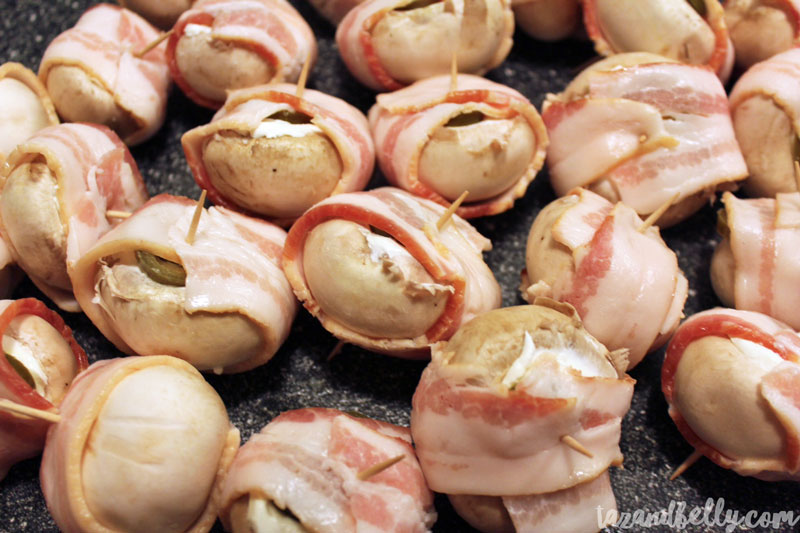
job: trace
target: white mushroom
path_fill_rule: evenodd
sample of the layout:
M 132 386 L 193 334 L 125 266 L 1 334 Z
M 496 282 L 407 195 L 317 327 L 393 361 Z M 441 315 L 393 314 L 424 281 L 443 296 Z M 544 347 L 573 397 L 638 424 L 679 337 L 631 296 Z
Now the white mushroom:
M 116 132 L 120 138 L 125 139 L 142 127 L 129 112 L 119 106 L 114 96 L 102 82 L 86 70 L 78 66 L 66 64 L 53 65 L 48 71 L 45 84 L 60 117 L 67 122 L 87 122 L 105 125 Z
M 537 39 L 548 41 L 555 41 L 569 37 L 577 28 L 581 19 L 581 13 L 578 0 L 519 0 L 512 3 L 516 23 L 527 33 Z
M 101 407 L 86 441 L 80 465 L 80 477 L 86 503 L 95 520 L 112 530 L 133 533 L 182 533 L 187 531 L 205 509 L 219 468 L 220 458 L 225 447 L 230 427 L 225 406 L 214 390 L 193 369 L 167 365 L 153 365 L 136 371 L 123 378 L 110 393 Z
M 197 24 L 187 24 L 185 31 L 178 41 L 175 53 L 175 58 L 178 68 L 187 84 L 202 97 L 214 101 L 223 102 L 226 98 L 226 91 L 269 83 L 276 74 L 273 65 L 257 53 L 236 43 L 213 38 L 210 27 Z
M 740 460 L 783 460 L 785 455 L 784 444 L 784 430 L 774 411 L 768 407 L 761 394 L 760 383 L 765 374 L 783 361 L 779 355 L 760 345 L 743 339 L 712 336 L 706 336 L 694 341 L 688 345 L 682 355 L 675 374 L 673 400 L 676 408 L 700 439 L 728 457 Z
M 146 263 L 136 259 L 133 253 L 126 253 L 104 259 L 96 279 L 96 297 L 101 307 L 110 316 L 116 333 L 139 355 L 166 354 L 184 359 L 200 370 L 218 370 L 249 359 L 262 350 L 265 341 L 262 332 L 250 318 L 235 312 L 216 313 L 202 312 L 189 313 L 185 310 L 186 290 L 181 281 L 176 282 L 159 276 L 159 271 L 153 271 L 152 261 L 165 268 L 182 271 L 182 267 L 159 258 Z
M 71 292 L 71 285 L 66 269 L 66 230 L 60 218 L 57 180 L 48 166 L 40 157 L 35 160 L 18 165 L 9 174 L 0 197 L 0 213 L 6 233 L 15 250 L 19 264 L 27 273 L 48 284 Z
M 790 2 L 786 3 L 786 9 L 782 9 L 782 3 L 770 0 L 727 0 L 723 3 L 726 24 L 735 49 L 735 59 L 737 64 L 745 69 L 776 54 L 794 47 L 796 39 L 796 23 L 789 7 Z
M 693 2 L 685 0 L 596 0 L 595 5 L 597 19 L 603 34 L 616 52 L 645 51 L 659 54 L 691 64 L 707 64 L 715 48 L 715 33 L 694 6 L 696 5 L 705 11 L 705 0 Z
M 226 130 L 216 133 L 207 140 L 203 149 L 203 161 L 211 183 L 222 195 L 238 205 L 262 215 L 277 218 L 296 218 L 314 204 L 330 195 L 341 177 L 343 165 L 337 149 L 329 137 L 306 116 L 299 113 L 285 113 L 265 120 L 252 134 Z
M 452 291 L 451 287 L 437 283 L 417 260 L 392 238 L 375 233 L 357 223 L 341 220 L 331 220 L 318 225 L 309 234 L 305 242 L 303 257 L 303 267 L 310 290 L 323 312 L 357 333 L 373 337 L 388 338 L 414 338 L 422 335 L 438 320 Z
M 768 94 L 755 94 L 741 102 L 733 109 L 732 116 L 735 134 L 751 176 L 744 182 L 744 188 L 747 193 L 756 197 L 773 197 L 780 192 L 795 192 L 797 188 L 795 177 L 794 162 L 800 158 L 798 136 L 789 114 Z
M 0 163 L 20 143 L 25 140 L 39 130 L 51 124 L 51 119 L 38 94 L 24 83 L 11 77 L 0 79 L 0 131 Z
M 464 0 L 463 19 L 459 21 L 454 3 L 449 0 L 411 0 L 383 15 L 372 30 L 372 38 L 375 51 L 381 63 L 391 77 L 406 84 L 438 74 L 449 72 L 454 44 L 458 46 L 458 67 L 461 72 L 481 73 L 493 66 L 500 51 L 504 52 L 507 9 L 502 0 Z
M 421 152 L 419 163 L 419 180 L 449 200 L 454 201 L 467 189 L 470 193 L 467 201 L 480 201 L 496 196 L 509 188 L 525 173 L 535 153 L 536 138 L 527 120 L 518 115 L 509 119 L 494 119 L 476 111 L 458 114 L 446 124 L 436 129 Z M 453 172 L 454 167 L 460 171 Z
M 79 371 L 78 363 L 70 345 L 64 338 L 50 323 L 36 315 L 20 315 L 11 320 L 2 337 L 3 352 L 12 365 L 37 393 L 54 405 L 58 405 L 72 381 Z

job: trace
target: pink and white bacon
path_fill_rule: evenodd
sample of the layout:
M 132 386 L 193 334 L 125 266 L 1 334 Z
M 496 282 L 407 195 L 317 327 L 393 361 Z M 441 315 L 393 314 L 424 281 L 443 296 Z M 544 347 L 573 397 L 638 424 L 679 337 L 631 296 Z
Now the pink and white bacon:
M 593 72 L 588 83 L 588 93 L 571 100 L 550 95 L 544 105 L 543 115 L 550 138 L 548 161 L 552 184 L 558 195 L 563 196 L 576 187 L 587 187 L 602 179 L 606 179 L 624 203 L 641 215 L 650 214 L 677 195 L 674 204 L 727 183 L 746 178 L 747 170 L 733 131 L 726 93 L 719 79 L 708 68 L 664 62 Z
M 551 228 L 552 238 L 570 250 L 574 260 L 574 269 L 565 269 L 550 283 L 541 279 L 529 279 L 524 282 L 523 295 L 531 304 L 538 296 L 550 297 L 570 304 L 575 307 L 586 329 L 610 350 L 625 348 L 629 350 L 628 370 L 639 363 L 648 352 L 661 346 L 678 325 L 688 293 L 688 281 L 679 268 L 676 255 L 666 246 L 655 227 L 639 233 L 642 221 L 632 209 L 621 203 L 614 205 L 598 195 L 580 188 L 569 195 L 577 199 L 558 218 Z M 536 251 L 528 248 L 528 261 L 537 261 Z
M 460 113 L 478 111 L 491 118 L 510 118 L 520 115 L 526 120 L 535 137 L 536 143 L 534 154 L 524 172 L 509 189 L 494 197 L 482 201 L 464 205 L 456 211 L 460 216 L 467 218 L 501 213 L 511 208 L 515 200 L 523 195 L 543 164 L 547 146 L 547 134 L 543 121 L 533 105 L 519 91 L 474 75 L 460 74 L 457 78 L 457 88 L 450 91 L 451 77 L 446 75 L 426 79 L 394 92 L 381 94 L 368 114 L 375 141 L 378 162 L 389 182 L 414 194 L 447 206 L 450 202 L 429 186 L 421 182 L 419 176 L 420 156 L 432 132 Z
M 89 124 L 63 124 L 42 129 L 22 144 L 10 155 L 2 175 L 4 183 L 15 167 L 43 158 L 57 180 L 59 212 L 66 228 L 66 254 L 67 268 L 74 264 L 100 237 L 111 229 L 115 220 L 105 217 L 108 210 L 131 212 L 143 204 L 148 196 L 142 177 L 128 149 L 112 131 L 104 126 Z M 31 276 L 32 281 L 62 309 L 77 312 L 79 308 L 72 293 Z M 26 264 L 16 249 L 13 238 L 5 240 L 15 260 L 25 270 Z
M 797 312 L 796 290 L 800 287 L 800 263 L 797 256 L 800 245 L 800 193 L 779 193 L 776 198 L 740 199 L 727 192 L 723 197 L 726 222 L 729 232 L 728 238 L 733 262 L 731 275 L 733 284 L 732 302 L 728 302 L 737 309 L 761 312 L 786 323 L 795 329 L 800 329 L 800 317 Z
M 432 493 L 428 488 L 414 453 L 408 428 L 370 419 L 354 417 L 333 409 L 307 408 L 283 413 L 273 420 L 241 448 L 230 468 L 222 492 L 220 517 L 227 530 L 231 530 L 231 508 L 236 501 L 245 496 L 265 498 L 278 507 L 287 510 L 309 530 L 319 533 L 382 532 L 420 533 L 429 531 L 436 519 Z M 358 474 L 399 455 L 399 462 L 368 478 L 362 480 Z
M 171 82 L 166 60 L 164 45 L 160 45 L 141 58 L 134 55 L 159 37 L 159 32 L 142 18 L 131 11 L 108 4 L 100 4 L 86 11 L 74 26 L 54 39 L 45 51 L 39 70 L 39 77 L 45 85 L 50 68 L 61 64 L 78 65 L 85 69 L 111 93 L 116 104 L 131 115 L 139 127 L 122 140 L 130 145 L 138 144 L 151 137 L 163 124 L 166 114 L 167 94 Z
M 607 349 L 580 328 L 580 321 L 554 308 L 537 305 L 506 308 L 485 313 L 462 327 L 450 341 L 433 345 L 432 361 L 424 371 L 412 401 L 411 429 L 420 463 L 432 490 L 452 495 L 478 495 L 500 497 L 518 532 L 551 531 L 543 517 L 530 512 L 550 499 L 567 515 L 580 509 L 579 495 L 600 498 L 605 506 L 610 491 L 606 470 L 623 459 L 619 447 L 622 416 L 628 411 L 635 381 L 611 365 Z M 560 441 L 569 434 L 591 451 L 593 458 L 577 452 Z M 597 531 L 597 520 L 583 509 L 584 526 L 576 531 Z M 582 490 L 584 482 L 595 484 L 588 492 Z M 584 362 L 580 370 L 572 366 L 578 359 Z
M 186 272 L 183 310 L 189 315 L 238 313 L 252 320 L 263 340 L 260 351 L 254 353 L 233 355 L 222 364 L 213 364 L 214 353 L 205 354 L 202 361 L 189 361 L 202 370 L 220 368 L 226 372 L 241 372 L 266 363 L 287 337 L 297 309 L 297 303 L 280 266 L 280 259 L 286 234 L 282 229 L 263 221 L 246 217 L 221 207 L 212 207 L 202 212 L 193 243 L 187 243 L 186 238 L 197 204 L 189 199 L 162 194 L 154 198 L 102 239 L 82 257 L 71 273 L 76 295 L 87 315 L 106 337 L 125 353 L 136 353 L 118 332 L 115 318 L 108 313 L 96 295 L 97 278 L 104 258 L 119 253 L 142 249 L 160 253 L 180 262 Z

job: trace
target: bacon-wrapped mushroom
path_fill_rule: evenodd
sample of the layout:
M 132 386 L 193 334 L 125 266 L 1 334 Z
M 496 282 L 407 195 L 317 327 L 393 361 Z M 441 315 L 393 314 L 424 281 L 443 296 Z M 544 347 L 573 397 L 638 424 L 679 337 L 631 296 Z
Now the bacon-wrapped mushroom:
M 719 0 L 582 0 L 586 30 L 594 42 L 596 51 L 603 56 L 629 52 L 648 52 L 662 55 L 685 63 L 708 66 L 725 82 L 730 75 L 734 60 L 734 51 L 725 22 L 725 14 Z
M 61 420 L 48 433 L 42 461 L 40 479 L 48 508 L 60 529 L 68 533 L 98 532 L 121 533 L 148 532 L 171 533 L 207 533 L 215 523 L 218 507 L 217 492 L 239 446 L 239 431 L 230 424 L 225 406 L 217 393 L 190 364 L 173 357 L 151 356 L 106 360 L 95 363 L 75 381 L 61 404 Z
M 448 206 L 465 191 L 469 191 L 466 201 L 456 212 L 466 218 L 496 214 L 510 209 L 516 199 L 522 197 L 544 162 L 547 144 L 547 134 L 543 121 L 533 105 L 522 95 L 513 89 L 476 76 L 461 74 L 456 79 L 456 88 L 451 87 L 452 79 L 447 75 L 430 78 L 394 92 L 380 95 L 369 113 L 370 126 L 374 136 L 380 167 L 389 182 L 414 194 Z
M 0 357 L 0 397 L 35 409 L 48 410 L 58 407 L 74 378 L 89 366 L 85 353 L 75 340 L 70 329 L 57 314 L 46 307 L 41 301 L 31 298 L 13 301 L 5 300 L 0 301 L 0 333 L 4 357 Z M 41 420 L 17 416 L 0 411 L 0 481 L 4 477 L 9 468 L 18 461 L 34 456 L 41 451 L 49 424 Z
M 757 63 L 800 44 L 800 0 L 725 0 L 723 4 L 726 24 L 735 50 L 735 59 L 738 66 L 746 69 Z
M 147 192 L 137 166 L 127 148 L 113 132 L 104 126 L 85 124 L 63 124 L 42 129 L 15 150 L 0 173 L 0 229 L 13 257 L 36 285 L 62 309 L 69 311 L 80 311 L 66 269 L 92 246 L 118 220 L 106 217 L 107 210 L 133 211 L 147 200 Z
M 511 0 L 515 20 L 518 26 L 534 38 L 545 41 L 557 41 L 568 37 L 575 32 L 580 25 L 581 19 L 580 0 Z
M 617 55 L 598 62 L 585 70 L 559 95 L 548 95 L 542 114 L 549 133 L 548 163 L 552 186 L 560 197 L 577 187 L 585 187 L 607 198 L 613 203 L 620 201 L 633 208 L 641 216 L 648 216 L 664 205 L 671 205 L 656 222 L 661 228 L 680 222 L 701 208 L 719 190 L 734 188 L 735 182 L 747 177 L 747 169 L 733 131 L 726 93 L 720 81 L 707 68 L 676 63 L 652 54 L 636 53 Z
M 148 139 L 161 127 L 165 118 L 167 97 L 170 81 L 164 45 L 160 45 L 139 58 L 137 54 L 159 37 L 159 32 L 138 15 L 124 8 L 107 4 L 101 4 L 88 9 L 73 27 L 56 37 L 46 49 L 39 68 L 39 78 L 45 86 L 61 118 L 68 122 L 88 122 L 106 125 L 117 133 L 127 145 L 135 145 Z
M 209 191 L 209 197 L 214 203 L 249 214 L 269 219 L 281 225 L 288 225 L 314 204 L 334 194 L 363 190 L 370 178 L 374 167 L 374 150 L 366 119 L 361 112 L 343 100 L 309 89 L 303 91 L 302 97 L 296 97 L 296 85 L 276 84 L 232 92 L 225 105 L 214 117 L 211 123 L 195 128 L 183 135 L 182 142 L 187 160 L 199 186 Z
M 449 338 L 460 325 L 476 315 L 499 306 L 501 302 L 500 287 L 482 258 L 481 252 L 490 248 L 490 242 L 456 214 L 439 229 L 436 225 L 446 210 L 442 206 L 393 188 L 380 188 L 372 191 L 339 195 L 324 200 L 307 211 L 291 228 L 284 252 L 283 267 L 296 295 L 325 328 L 341 340 L 375 351 L 406 357 L 427 357 L 431 343 Z
M 796 292 L 800 285 L 797 254 L 800 249 L 800 193 L 779 193 L 775 199 L 767 198 L 742 200 L 727 192 L 723 197 L 724 208 L 719 213 L 718 229 L 723 236 L 714 253 L 711 264 L 711 279 L 713 288 L 723 305 L 737 309 L 760 312 L 788 324 L 795 329 L 800 329 L 800 317 L 797 312 Z
M 744 190 L 749 194 L 757 197 L 766 196 L 773 197 L 780 192 L 796 192 L 798 188 L 795 172 L 795 163 L 800 160 L 800 95 L 796 89 L 800 80 L 800 49 L 793 49 L 772 57 L 754 66 L 744 73 L 734 86 L 730 96 L 730 109 L 736 136 L 751 176 L 744 182 Z
M 543 299 L 536 304 L 488 311 L 462 326 L 450 340 L 433 345 L 432 360 L 424 372 L 412 400 L 411 429 L 421 467 L 432 490 L 448 494 L 455 507 L 474 527 L 486 532 L 509 531 L 532 533 L 559 531 L 594 532 L 600 529 L 595 510 L 597 505 L 615 510 L 616 506 L 606 469 L 622 460 L 619 443 L 622 418 L 629 409 L 635 381 L 625 374 L 624 352 L 610 352 L 583 328 L 570 306 Z
M 297 82 L 305 61 L 315 62 L 317 54 L 317 43 L 311 28 L 297 11 L 286 0 L 199 0 L 192 8 L 181 15 L 170 36 L 167 49 L 167 57 L 172 78 L 187 96 L 200 105 L 215 109 L 224 105 L 228 91 L 270 83 Z
M 165 30 L 170 29 L 174 24 L 182 13 L 191 8 L 196 0 L 118 0 L 120 5 L 139 14 L 155 26 Z
M 500 64 L 511 50 L 514 20 L 509 0 L 367 0 L 349 12 L 336 30 L 336 40 L 341 56 L 351 73 L 366 86 L 378 91 L 395 90 L 422 79 L 450 72 L 453 53 L 457 54 L 458 70 L 462 72 L 481 75 Z
M 436 518 L 432 493 L 427 487 L 412 447 L 409 429 L 366 418 L 352 416 L 333 409 L 311 408 L 285 412 L 274 419 L 240 449 L 230 468 L 222 490 L 220 516 L 226 531 L 234 533 L 351 533 L 369 531 L 422 533 L 429 530 Z
M 664 344 L 678 326 L 688 291 L 688 282 L 678 265 L 677 258 L 660 237 L 658 229 L 652 226 L 640 232 L 642 221 L 632 209 L 621 203 L 613 205 L 603 198 L 583 188 L 553 202 L 540 211 L 529 232 L 526 254 L 526 271 L 523 276 L 522 290 L 524 298 L 532 303 L 536 297 L 544 296 L 568 303 L 576 308 L 586 330 L 611 350 L 624 348 L 629 350 L 628 371 L 640 362 L 646 354 Z
M 76 296 L 84 311 L 105 336 L 126 353 L 144 355 L 173 355 L 189 362 L 199 369 L 230 373 L 248 370 L 268 362 L 286 338 L 298 306 L 279 264 L 286 233 L 274 225 L 217 207 L 202 211 L 192 243 L 186 241 L 197 205 L 192 200 L 160 194 L 106 235 L 85 253 L 70 272 Z
M 59 120 L 52 102 L 46 90 L 34 73 L 19 63 L 9 62 L 0 66 L 0 166 L 4 162 L 14 148 L 38 131 L 48 126 L 58 124 Z
M 731 469 L 741 475 L 757 477 L 766 480 L 800 480 L 800 404 L 797 392 L 800 388 L 800 336 L 786 325 L 760 313 L 717 308 L 696 314 L 681 325 L 670 342 L 662 370 L 662 388 L 669 405 L 669 414 L 686 440 L 700 453 L 722 467 Z

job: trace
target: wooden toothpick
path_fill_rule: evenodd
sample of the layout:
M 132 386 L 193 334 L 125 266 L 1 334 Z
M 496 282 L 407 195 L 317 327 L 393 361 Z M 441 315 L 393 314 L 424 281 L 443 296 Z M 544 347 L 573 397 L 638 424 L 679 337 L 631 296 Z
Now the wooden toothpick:
M 298 99 L 302 98 L 307 80 L 312 60 L 312 52 L 310 49 L 304 63 L 297 83 L 296 96 Z
M 680 465 L 676 469 L 669 478 L 670 482 L 674 480 L 684 473 L 689 468 L 700 459 L 703 455 L 700 451 L 694 450 L 692 454 Z
M 345 341 L 340 340 L 336 345 L 331 351 L 326 360 L 327 361 L 329 362 L 341 352 L 344 345 L 346 344 Z
M 439 219 L 436 224 L 437 230 L 441 231 L 445 225 L 467 197 L 470 192 L 465 190 L 448 208 L 442 215 Z
M 659 219 L 672 205 L 676 202 L 680 195 L 680 193 L 675 193 L 672 197 L 655 211 L 649 215 L 643 223 L 637 230 L 639 233 L 643 233 Z
M 172 34 L 173 30 L 168 31 L 163 33 L 157 38 L 146 46 L 141 50 L 133 53 L 134 56 L 141 59 L 148 53 L 159 45 L 165 40 Z
M 450 73 L 451 75 L 450 82 L 449 93 L 453 93 L 457 90 L 458 78 L 458 47 L 456 47 L 453 52 L 451 60 L 451 69 Z
M 191 245 L 193 244 L 201 215 L 203 210 L 207 192 L 204 188 L 198 201 L 196 208 L 192 219 L 188 233 L 186 237 L 186 242 Z
M 111 210 L 106 210 L 106 217 L 109 218 L 127 219 L 133 214 L 127 211 Z
M 357 474 L 357 478 L 362 481 L 370 478 L 385 470 L 404 459 L 406 455 L 402 454 L 401 455 L 394 457 L 380 463 L 376 464 L 361 471 Z
M 33 408 L 5 399 L 0 399 L 0 411 L 6 411 L 35 418 L 53 423 L 58 423 L 62 420 L 59 414 L 48 411 Z
M 590 458 L 594 457 L 593 453 L 584 446 L 570 435 L 565 435 L 561 437 L 560 441 L 564 444 L 576 451 Z

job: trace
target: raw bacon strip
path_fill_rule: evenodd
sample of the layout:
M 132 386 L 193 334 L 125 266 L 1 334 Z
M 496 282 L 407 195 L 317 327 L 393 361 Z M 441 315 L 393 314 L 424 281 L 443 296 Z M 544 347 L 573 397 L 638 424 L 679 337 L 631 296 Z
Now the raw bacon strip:
M 322 201 L 306 212 L 290 229 L 284 252 L 283 267 L 296 295 L 307 309 L 336 337 L 371 350 L 409 357 L 427 356 L 427 348 L 436 341 L 449 338 L 459 326 L 475 316 L 500 305 L 500 288 L 481 256 L 481 252 L 489 249 L 492 244 L 467 222 L 456 215 L 441 231 L 436 230 L 436 223 L 445 211 L 443 207 L 428 200 L 417 198 L 401 190 L 387 187 L 366 192 L 338 195 Z M 305 240 L 313 228 L 331 219 L 341 219 L 376 228 L 387 233 L 404 247 L 425 269 L 437 283 L 452 287 L 453 291 L 439 319 L 421 338 L 407 339 L 393 339 L 367 336 L 354 331 L 327 315 L 320 307 L 310 289 L 304 274 L 303 259 Z
M 669 414 L 684 437 L 694 448 L 722 467 L 731 469 L 740 474 L 771 480 L 800 480 L 800 441 L 797 392 L 800 388 L 800 336 L 785 324 L 760 313 L 717 308 L 696 314 L 679 327 L 669 345 L 662 370 L 662 389 L 669 405 Z M 697 379 L 686 384 L 679 381 L 684 355 L 696 342 L 714 338 L 728 340 L 736 347 L 733 352 L 738 359 L 729 364 L 720 358 L 718 350 L 693 355 L 693 365 L 689 372 L 702 367 L 710 372 L 720 372 L 712 384 L 698 384 Z M 768 428 L 773 431 L 772 420 L 778 421 L 784 430 L 775 437 L 784 441 L 773 446 L 778 455 L 740 456 L 727 454 L 705 440 L 714 440 L 732 448 L 738 442 L 750 442 L 761 437 L 747 433 Z M 693 393 L 692 389 L 703 385 L 717 397 L 708 399 L 697 411 L 687 414 L 679 409 L 682 397 Z M 737 427 L 721 435 L 709 433 L 707 417 L 727 423 L 733 420 Z M 754 408 L 769 414 L 753 419 L 750 410 L 725 401 L 727 397 L 747 402 L 752 396 L 757 404 Z M 745 374 L 740 377 L 730 369 L 737 369 Z M 710 379 L 705 375 L 698 379 Z M 771 421 L 765 425 L 762 419 Z
M 10 467 L 21 460 L 37 455 L 44 446 L 46 432 L 50 424 L 41 420 L 21 417 L 5 412 L 0 412 L 0 481 L 4 476 Z M 74 355 L 79 373 L 88 367 L 87 355 L 75 340 L 70 329 L 63 321 L 60 316 L 46 307 L 41 301 L 31 298 L 0 301 L 0 339 L 14 318 L 25 315 L 33 315 L 42 318 L 55 328 L 68 343 Z M 56 407 L 32 388 L 13 368 L 5 357 L 0 357 L 0 397 L 35 409 L 50 410 Z
M 540 295 L 568 303 L 576 308 L 586 329 L 610 350 L 625 348 L 630 349 L 628 370 L 639 363 L 647 353 L 661 345 L 678 325 L 688 293 L 688 282 L 678 266 L 677 258 L 660 237 L 657 228 L 652 227 L 644 233 L 637 231 L 642 222 L 633 210 L 621 203 L 614 206 L 598 195 L 582 189 L 571 194 L 578 200 L 561 213 L 549 231 L 555 241 L 567 247 L 573 258 L 573 266 L 556 274 L 553 280 L 529 279 L 530 286 L 523 289 L 524 296 L 531 302 Z M 538 256 L 535 248 L 528 248 L 528 260 L 536 263 Z M 529 274 L 537 270 L 529 263 L 527 270 Z
M 210 27 L 210 37 L 214 40 L 250 50 L 256 53 L 272 66 L 275 72 L 272 82 L 292 82 L 298 79 L 304 63 L 309 57 L 313 64 L 317 55 L 317 44 L 313 32 L 301 15 L 286 0 L 200 0 L 182 14 L 175 24 L 167 45 L 167 58 L 170 72 L 176 83 L 188 97 L 200 105 L 214 109 L 221 107 L 224 102 L 212 100 L 198 93 L 186 80 L 178 65 L 175 55 L 178 43 L 190 23 Z
M 692 26 L 690 20 L 696 13 L 686 0 L 642 0 L 642 5 L 655 4 L 653 8 L 630 5 L 615 5 L 604 0 L 582 0 L 583 14 L 586 31 L 595 44 L 596 52 L 605 56 L 626 52 L 645 51 L 661 54 L 688 63 L 707 65 L 725 82 L 730 75 L 734 59 L 734 52 L 725 22 L 725 12 L 717 0 L 703 0 L 705 13 L 702 18 L 713 38 L 713 43 L 707 55 L 697 51 L 698 57 L 688 57 L 690 46 L 698 46 L 702 38 Z M 598 2 L 607 4 L 603 10 L 598 9 Z M 619 17 L 619 22 L 603 17 Z
M 119 358 L 96 362 L 74 382 L 60 409 L 61 421 L 49 430 L 45 446 L 40 473 L 41 486 L 48 508 L 60 529 L 66 533 L 118 530 L 109 528 L 93 511 L 89 493 L 98 489 L 87 485 L 84 478 L 84 465 L 89 455 L 110 451 L 111 461 L 128 459 L 127 467 L 142 474 L 125 480 L 133 492 L 142 493 L 142 489 L 161 496 L 174 504 L 182 498 L 181 494 L 170 494 L 168 487 L 197 490 L 208 484 L 207 500 L 197 512 L 194 520 L 184 533 L 207 533 L 216 521 L 218 506 L 217 495 L 226 472 L 239 446 L 239 431 L 226 420 L 224 426 L 187 427 L 186 421 L 167 415 L 140 416 L 135 406 L 130 406 L 130 417 L 121 416 L 108 422 L 119 424 L 116 450 L 93 450 L 89 449 L 105 410 L 116 389 L 140 372 L 150 372 L 162 369 L 173 380 L 172 387 L 184 392 L 191 401 L 201 399 L 206 403 L 222 403 L 214 391 L 190 365 L 174 357 L 153 356 L 138 358 Z M 222 443 L 213 465 L 196 464 L 192 477 L 186 477 L 186 460 L 199 460 L 195 457 L 179 455 L 198 450 L 194 442 L 186 442 L 186 434 L 193 429 L 195 440 L 212 441 L 205 432 L 222 432 L 212 439 Z M 131 500 L 128 492 L 121 494 L 101 494 L 106 497 L 120 501 L 119 506 L 127 509 L 153 503 Z M 174 512 L 171 507 L 145 508 L 141 512 L 164 515 Z M 185 474 L 179 479 L 164 481 L 162 472 L 166 469 Z M 137 447 L 149 431 L 151 448 L 146 450 Z M 141 395 L 149 400 L 154 394 L 143 391 Z M 119 480 L 109 480 L 109 485 L 120 485 Z M 136 484 L 157 483 L 149 487 Z M 185 408 L 190 412 L 194 407 L 190 405 Z M 141 518 L 151 520 L 151 516 Z
M 167 94 L 170 82 L 164 46 L 156 47 L 141 58 L 133 55 L 158 38 L 159 32 L 137 14 L 120 7 L 102 3 L 86 11 L 74 27 L 55 38 L 45 51 L 39 70 L 39 78 L 46 84 L 50 68 L 61 65 L 76 65 L 85 70 L 110 92 L 118 106 L 130 114 L 138 125 L 138 129 L 123 139 L 129 145 L 139 144 L 151 137 L 163 124 L 166 113 Z
M 554 309 L 536 305 L 495 310 L 484 314 L 462 327 L 451 340 L 434 345 L 431 362 L 424 372 L 412 401 L 411 428 L 419 459 L 429 485 L 433 490 L 453 494 L 478 494 L 490 496 L 521 496 L 559 491 L 593 479 L 621 458 L 618 443 L 622 418 L 629 408 L 634 381 L 611 366 L 607 350 L 579 326 L 579 321 Z M 569 434 L 593 453 L 591 458 L 576 452 L 562 443 L 560 438 Z
M 505 119 L 523 115 L 534 135 L 536 140 L 535 152 L 525 171 L 509 189 L 490 199 L 465 204 L 456 211 L 461 217 L 468 218 L 497 214 L 510 209 L 515 201 L 523 195 L 543 164 L 548 142 L 544 123 L 535 108 L 523 95 L 512 89 L 476 76 L 460 74 L 457 79 L 457 91 L 450 91 L 451 76 L 439 76 L 422 81 L 393 93 L 379 95 L 369 114 L 370 126 L 375 139 L 378 161 L 384 174 L 393 185 L 446 206 L 451 205 L 449 201 L 419 179 L 419 163 L 421 154 L 433 131 L 458 114 L 479 111 L 489 118 Z
M 106 235 L 82 257 L 70 272 L 78 299 L 86 313 L 103 334 L 121 350 L 130 354 L 135 353 L 119 332 L 120 325 L 98 299 L 96 284 L 105 258 L 125 252 L 145 250 L 181 264 L 186 272 L 183 309 L 188 315 L 235 314 L 248 318 L 263 338 L 262 347 L 254 354 L 239 354 L 239 359 L 225 364 L 210 364 L 215 354 L 208 354 L 208 362 L 189 361 L 204 370 L 214 369 L 226 372 L 241 372 L 266 363 L 274 354 L 288 335 L 298 305 L 279 263 L 285 236 L 284 230 L 265 222 L 248 218 L 223 208 L 213 207 L 202 213 L 193 244 L 188 244 L 185 240 L 196 206 L 192 200 L 160 194 Z M 161 347 L 163 352 L 190 359 L 166 345 Z
M 737 309 L 756 311 L 773 317 L 788 324 L 795 329 L 800 329 L 800 319 L 797 314 L 795 288 L 800 286 L 800 267 L 795 257 L 800 244 L 796 221 L 800 213 L 797 203 L 800 199 L 800 193 L 779 193 L 776 200 L 767 198 L 742 200 L 727 192 L 723 197 L 734 265 L 733 277 L 734 283 L 734 304 Z M 779 223 L 779 213 L 785 224 Z
M 252 135 L 265 118 L 287 106 L 294 110 L 311 117 L 311 121 L 325 133 L 338 150 L 343 166 L 340 180 L 330 195 L 363 190 L 371 177 L 374 168 L 375 152 L 365 116 L 358 110 L 342 100 L 318 91 L 306 89 L 302 98 L 296 98 L 296 86 L 291 84 L 266 85 L 231 92 L 224 106 L 215 115 L 211 123 L 190 130 L 181 138 L 186 157 L 195 179 L 200 187 L 207 190 L 209 198 L 216 204 L 258 217 L 225 197 L 212 184 L 203 160 L 203 151 L 205 144 L 217 131 L 231 130 Z M 273 222 L 288 226 L 294 219 L 274 219 Z
M 56 179 L 59 195 L 56 199 L 67 236 L 66 247 L 67 268 L 74 264 L 116 221 L 105 218 L 108 210 L 133 211 L 144 203 L 148 196 L 142 177 L 128 149 L 112 131 L 104 126 L 88 124 L 63 124 L 43 129 L 18 147 L 11 155 L 1 175 L 3 183 L 16 167 L 43 158 Z M 79 307 L 72 294 L 58 287 L 50 286 L 32 276 L 31 280 L 63 310 L 78 311 Z M 6 240 L 13 257 L 24 269 L 25 265 L 10 238 Z
M 260 497 L 289 512 L 308 529 L 321 533 L 343 533 L 360 531 L 419 532 L 429 531 L 437 516 L 433 508 L 433 498 L 415 458 L 408 429 L 368 419 L 357 418 L 332 409 L 312 408 L 286 412 L 277 417 L 243 446 L 232 464 L 222 491 L 220 517 L 227 530 L 231 531 L 231 506 L 243 496 Z M 358 479 L 358 474 L 377 464 L 402 455 L 402 461 L 365 480 Z
M 623 202 L 642 216 L 651 213 L 678 194 L 677 202 L 747 176 L 747 170 L 734 135 L 724 89 L 718 79 L 705 68 L 671 63 L 657 63 L 592 73 L 587 96 L 567 102 L 555 97 L 546 103 L 543 115 L 551 141 L 548 163 L 554 188 L 561 196 L 576 186 L 588 186 L 606 178 Z M 611 128 L 606 125 L 608 116 L 616 116 Z M 631 114 L 619 115 L 627 107 Z
M 504 496 L 503 501 L 517 532 L 536 533 L 567 533 L 596 532 L 600 526 L 598 516 L 605 517 L 609 511 L 616 511 L 617 507 L 608 472 L 604 472 L 594 479 L 564 490 L 540 495 L 518 496 Z

